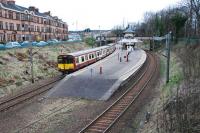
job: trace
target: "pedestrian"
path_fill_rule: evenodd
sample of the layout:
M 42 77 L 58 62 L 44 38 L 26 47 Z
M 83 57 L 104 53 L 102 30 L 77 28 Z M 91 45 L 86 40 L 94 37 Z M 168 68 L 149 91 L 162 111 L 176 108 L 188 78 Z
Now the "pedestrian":
M 150 118 L 150 112 L 146 112 L 145 116 L 146 118 L 145 123 L 149 122 Z

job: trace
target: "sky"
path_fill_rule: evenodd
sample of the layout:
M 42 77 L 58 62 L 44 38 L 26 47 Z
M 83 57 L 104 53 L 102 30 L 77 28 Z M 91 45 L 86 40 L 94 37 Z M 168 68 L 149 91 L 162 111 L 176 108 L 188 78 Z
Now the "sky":
M 39 8 L 40 13 L 41 12 L 51 11 L 52 16 L 57 16 L 67 23 L 69 27 L 69 30 L 83 30 L 87 28 L 101 30 L 108 30 L 113 28 L 114 26 L 119 25 L 130 23 L 138 22 L 142 22 L 144 13 L 148 11 L 154 11 L 152 12 L 158 11 L 164 8 L 177 4 L 180 0 L 16 0 L 16 4 L 26 7 L 33 6 Z

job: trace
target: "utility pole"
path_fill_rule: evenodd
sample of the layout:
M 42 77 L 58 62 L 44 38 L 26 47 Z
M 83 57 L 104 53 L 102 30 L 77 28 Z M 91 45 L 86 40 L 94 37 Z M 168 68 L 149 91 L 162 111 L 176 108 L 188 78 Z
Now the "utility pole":
M 30 50 L 30 57 L 31 71 L 31 82 L 34 83 L 34 77 L 33 64 L 33 50 L 32 41 L 31 36 L 32 38 L 31 33 L 31 25 L 30 24 L 31 20 L 30 15 L 32 15 L 28 13 L 29 25 L 29 36 Z
M 170 43 L 171 39 L 171 32 L 169 32 L 166 36 L 166 54 L 167 60 L 167 64 L 166 68 L 167 66 L 166 77 L 166 83 L 170 82 L 169 81 L 169 74 L 170 60 L 170 45 L 171 41 Z

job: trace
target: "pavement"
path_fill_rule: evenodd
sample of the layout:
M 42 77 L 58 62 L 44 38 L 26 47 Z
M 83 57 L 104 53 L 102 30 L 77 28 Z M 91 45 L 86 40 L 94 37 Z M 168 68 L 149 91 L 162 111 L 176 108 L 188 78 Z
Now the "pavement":
M 122 84 L 133 74 L 142 66 L 145 61 L 147 56 L 146 55 L 145 51 L 138 49 L 132 50 L 128 57 L 128 61 L 127 63 L 127 58 L 124 57 L 128 54 L 126 50 L 121 50 L 120 45 L 116 45 L 117 48 L 115 52 L 102 60 L 80 70 L 68 75 L 56 85 L 48 92 L 47 93 L 45 97 L 48 98 L 53 98 L 72 97 L 76 97 L 88 99 L 99 100 L 108 100 L 112 95 L 120 86 Z M 102 68 L 102 73 L 100 73 L 100 68 Z M 120 56 L 121 58 L 121 63 L 120 60 Z

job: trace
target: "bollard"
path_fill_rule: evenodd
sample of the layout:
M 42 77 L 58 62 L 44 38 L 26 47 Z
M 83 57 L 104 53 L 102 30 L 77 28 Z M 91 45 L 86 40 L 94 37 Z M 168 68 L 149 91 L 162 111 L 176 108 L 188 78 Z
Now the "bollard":
M 119 59 L 119 52 L 118 54 L 118 61 Z
M 91 67 L 90 72 L 91 72 L 91 76 L 92 78 L 93 69 Z
M 102 67 L 100 67 L 100 74 L 102 74 Z

